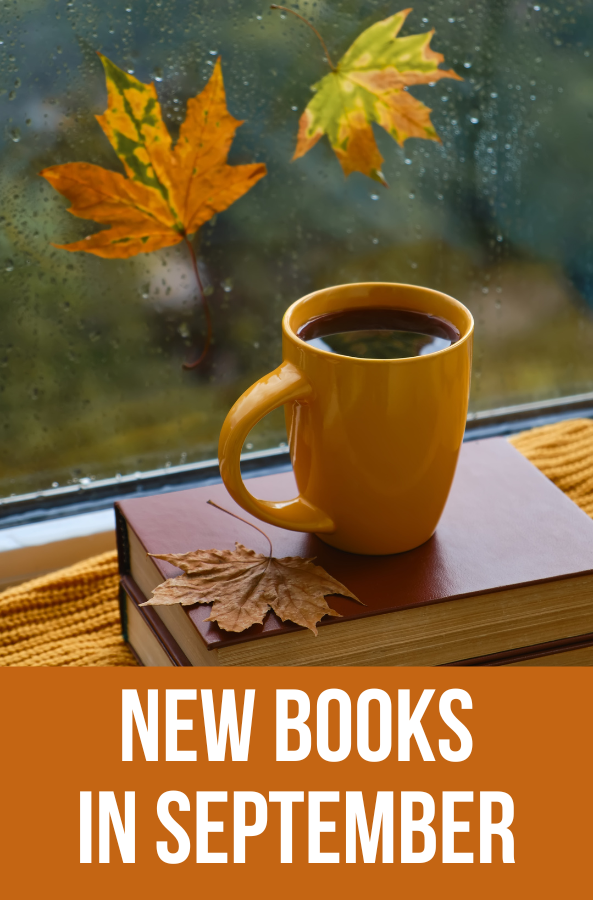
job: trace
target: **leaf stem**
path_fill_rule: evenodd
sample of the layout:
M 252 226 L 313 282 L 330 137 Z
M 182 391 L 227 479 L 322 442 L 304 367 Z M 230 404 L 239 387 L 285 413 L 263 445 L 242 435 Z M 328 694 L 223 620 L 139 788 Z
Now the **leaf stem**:
M 206 320 L 207 326 L 207 334 L 204 348 L 197 360 L 191 363 L 183 362 L 183 369 L 193 369 L 200 365 L 208 353 L 211 344 L 212 332 L 212 323 L 210 310 L 208 302 L 204 292 L 202 282 L 200 276 L 196 255 L 192 244 L 187 235 L 183 235 L 183 239 L 189 251 L 195 276 L 199 294 Z
M 273 550 L 271 541 L 267 534 L 261 529 L 249 521 L 222 507 L 210 499 L 205 502 L 211 505 L 244 523 L 249 525 L 259 532 L 265 537 L 268 542 L 270 549 L 269 558 L 272 558 L 272 554 Z
M 270 8 L 284 11 L 292 14 L 306 24 L 315 34 L 319 40 L 323 48 L 326 59 L 332 71 L 336 71 L 326 45 L 318 30 L 304 17 L 292 9 L 280 5 L 272 4 Z

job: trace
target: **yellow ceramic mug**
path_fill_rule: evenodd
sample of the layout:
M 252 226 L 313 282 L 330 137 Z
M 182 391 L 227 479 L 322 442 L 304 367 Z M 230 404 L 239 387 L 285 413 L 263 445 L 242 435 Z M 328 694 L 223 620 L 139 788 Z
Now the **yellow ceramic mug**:
M 406 551 L 423 543 L 433 535 L 450 491 L 465 427 L 470 383 L 473 325 L 471 313 L 454 298 L 427 288 L 392 283 L 365 283 L 331 287 L 308 295 L 294 303 L 283 317 L 283 364 L 249 388 L 234 405 L 223 424 L 219 444 L 220 473 L 230 494 L 244 509 L 265 522 L 292 530 L 315 533 L 329 544 L 350 552 L 380 555 Z M 311 317 L 362 306 L 399 308 L 432 314 L 449 320 L 460 331 L 460 340 L 444 350 L 423 356 L 382 360 L 352 358 L 320 350 L 297 338 L 297 332 Z M 271 502 L 252 497 L 241 478 L 240 453 L 249 431 L 264 415 L 283 404 L 285 409 L 291 459 L 300 496 L 292 500 Z

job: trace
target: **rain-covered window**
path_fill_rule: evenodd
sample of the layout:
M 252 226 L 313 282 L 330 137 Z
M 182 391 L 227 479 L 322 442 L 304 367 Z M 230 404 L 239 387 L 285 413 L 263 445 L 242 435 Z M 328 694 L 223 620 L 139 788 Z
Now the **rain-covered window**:
M 3 3 L 0 15 L 2 160 L 1 167 L 0 496 L 215 457 L 220 423 L 242 390 L 281 361 L 280 320 L 289 303 L 309 292 L 335 283 L 378 280 L 422 284 L 452 294 L 470 307 L 477 321 L 471 407 L 475 411 L 593 391 L 593 259 L 592 255 L 593 127 L 593 4 L 584 0 L 548 5 L 521 0 L 416 2 L 400 33 L 405 36 L 436 29 L 431 46 L 463 80 L 443 79 L 410 87 L 410 93 L 429 107 L 440 142 L 414 137 L 400 146 L 378 126 L 374 126 L 388 188 L 357 171 L 346 178 L 325 135 L 300 159 L 292 161 L 300 117 L 312 96 L 310 87 L 330 71 L 322 46 L 308 25 L 260 0 L 17 0 Z M 103 226 L 67 214 L 68 203 L 38 172 L 52 166 L 81 161 L 124 174 L 124 169 L 96 119 L 107 107 L 105 72 L 96 51 L 142 83 L 154 82 L 168 130 L 176 140 L 189 100 L 204 89 L 220 57 L 229 113 L 242 121 L 227 159 L 232 166 L 265 163 L 268 174 L 201 228 L 193 240 L 202 284 L 212 315 L 212 347 L 199 367 L 184 369 L 203 349 L 208 329 L 186 243 L 119 260 L 54 248 L 93 235 Z M 301 0 L 291 5 L 317 28 L 335 65 L 362 30 L 399 11 L 399 5 L 376 0 Z M 254 430 L 246 449 L 273 448 L 285 440 L 283 416 L 277 411 Z

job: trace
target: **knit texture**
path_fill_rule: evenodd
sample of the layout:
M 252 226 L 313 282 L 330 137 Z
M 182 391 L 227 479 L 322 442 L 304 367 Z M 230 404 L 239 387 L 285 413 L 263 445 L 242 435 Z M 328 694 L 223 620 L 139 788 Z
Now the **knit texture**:
M 0 594 L 0 666 L 134 666 L 138 664 L 122 638 L 119 615 L 117 553 L 109 552 L 7 590 Z M 593 518 L 593 420 L 578 419 L 533 429 L 514 436 L 509 441 L 589 515 Z
M 593 518 L 593 421 L 588 419 L 573 419 L 550 425 L 532 429 L 521 433 L 510 439 L 511 443 L 589 515 Z
M 0 666 L 133 666 L 138 664 L 129 648 L 122 640 L 118 598 L 119 577 L 116 552 L 112 551 L 86 560 L 68 568 L 27 582 L 0 593 Z

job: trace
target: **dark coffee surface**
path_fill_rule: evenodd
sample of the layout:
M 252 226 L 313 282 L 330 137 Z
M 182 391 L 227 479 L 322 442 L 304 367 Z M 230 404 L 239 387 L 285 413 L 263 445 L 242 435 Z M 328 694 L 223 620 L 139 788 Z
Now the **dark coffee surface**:
M 456 327 L 446 319 L 415 311 L 395 308 L 363 307 L 338 311 L 313 318 L 298 330 L 298 337 L 315 347 L 333 353 L 357 358 L 378 359 L 396 359 L 427 355 L 445 349 L 460 339 L 460 334 Z

